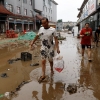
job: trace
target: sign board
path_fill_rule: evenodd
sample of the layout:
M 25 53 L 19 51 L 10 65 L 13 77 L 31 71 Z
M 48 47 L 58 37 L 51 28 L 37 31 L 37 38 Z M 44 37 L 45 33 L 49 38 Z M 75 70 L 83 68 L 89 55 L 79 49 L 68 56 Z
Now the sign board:
M 96 0 L 89 0 L 88 5 L 88 15 L 89 15 L 95 11 L 96 11 Z

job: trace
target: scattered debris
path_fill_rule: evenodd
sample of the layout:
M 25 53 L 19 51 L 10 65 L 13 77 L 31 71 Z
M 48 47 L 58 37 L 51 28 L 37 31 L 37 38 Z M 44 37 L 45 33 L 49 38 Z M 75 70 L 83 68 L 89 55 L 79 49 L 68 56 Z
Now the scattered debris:
M 5 96 L 2 94 L 0 94 L 0 98 L 3 98 Z
M 77 92 L 77 86 L 74 84 L 69 84 L 67 88 L 67 91 L 71 94 L 73 94 Z
M 7 76 L 6 72 L 5 74 L 4 72 L 2 75 L 1 73 L 1 77 L 6 78 Z
M 30 64 L 30 66 L 39 66 L 39 63 L 34 63 L 36 64 Z
M 9 59 L 8 62 L 10 64 L 14 63 L 16 61 L 21 60 L 21 58 L 18 58 L 14 59 Z

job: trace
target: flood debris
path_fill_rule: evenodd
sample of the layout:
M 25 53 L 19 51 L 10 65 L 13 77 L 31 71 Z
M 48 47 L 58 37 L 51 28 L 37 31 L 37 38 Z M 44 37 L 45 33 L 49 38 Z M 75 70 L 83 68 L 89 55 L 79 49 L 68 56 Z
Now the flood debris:
M 30 64 L 30 66 L 39 66 L 39 63 L 34 63 L 36 64 Z
M 2 72 L 1 77 L 5 78 L 8 77 L 7 74 L 8 73 L 3 73 Z
M 31 54 L 28 52 L 21 52 L 21 60 L 23 61 L 27 61 L 32 60 L 32 54 Z
M 15 59 L 9 59 L 8 62 L 10 64 L 15 63 L 13 62 L 17 61 L 21 60 L 21 58 L 17 58 Z
M 67 91 L 71 94 L 73 94 L 77 92 L 77 85 L 75 84 L 69 84 L 67 88 Z
M 5 98 L 10 99 L 14 96 L 17 95 L 17 91 L 19 91 L 22 86 L 32 81 L 30 80 L 26 81 L 23 81 L 20 85 L 19 84 L 15 91 L 7 92 L 3 93 L 5 94 L 0 94 L 0 98 L 7 97 Z

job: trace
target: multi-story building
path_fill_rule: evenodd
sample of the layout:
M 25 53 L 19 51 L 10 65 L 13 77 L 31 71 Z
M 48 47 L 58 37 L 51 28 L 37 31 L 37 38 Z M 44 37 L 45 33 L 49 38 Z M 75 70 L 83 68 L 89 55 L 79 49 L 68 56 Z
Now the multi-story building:
M 38 0 L 34 0 L 34 11 L 36 18 L 36 26 L 38 29 L 40 25 L 40 21 L 43 17 L 47 17 L 50 23 L 49 24 L 54 27 L 56 27 L 57 17 L 57 6 L 58 4 L 53 0 L 40 0 L 42 1 Z
M 2 9 L 5 9 L 6 10 L 6 14 L 5 14 L 6 16 L 3 24 L 1 25 L 0 23 L 0 27 L 1 27 L 5 28 L 3 29 L 4 31 L 8 29 L 12 29 L 21 31 L 26 30 L 35 30 L 39 29 L 41 23 L 40 21 L 43 17 L 47 17 L 49 19 L 50 23 L 50 25 L 55 26 L 56 26 L 57 16 L 57 6 L 58 4 L 53 0 L 0 0 L 0 2 L 3 6 L 2 5 Z M 5 12 L 0 11 L 0 14 L 3 14 L 3 16 Z M 9 14 L 7 13 L 8 11 L 9 13 Z M 0 22 L 2 21 L 1 19 Z M 1 4 L 0 6 L 1 8 Z
M 6 21 L 6 30 L 9 29 L 18 30 L 23 31 L 21 30 L 26 30 L 30 29 L 28 30 L 33 30 L 34 23 L 33 16 L 33 7 L 32 0 L 29 0 L 29 2 L 26 0 L 0 0 L 1 3 L 2 1 L 2 3 L 6 9 L 12 13 L 12 15 L 7 16 Z
M 84 0 L 81 6 L 78 10 L 79 10 L 79 12 L 77 16 L 79 18 L 77 22 L 77 24 L 79 28 L 79 30 L 82 29 L 82 26 L 83 28 L 85 23 L 90 23 L 90 25 L 94 32 L 99 24 L 100 26 L 100 0 Z

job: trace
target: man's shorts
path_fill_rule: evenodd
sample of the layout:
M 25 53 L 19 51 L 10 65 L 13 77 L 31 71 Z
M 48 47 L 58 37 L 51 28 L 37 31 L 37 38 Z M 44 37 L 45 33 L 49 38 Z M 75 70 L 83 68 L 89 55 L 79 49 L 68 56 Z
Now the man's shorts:
M 86 47 L 91 49 L 91 45 L 81 45 L 82 49 L 86 49 L 84 48 Z
M 49 61 L 53 61 L 54 53 L 54 49 L 50 48 L 51 49 L 41 49 L 41 58 L 45 60 L 46 60 L 47 57 Z

